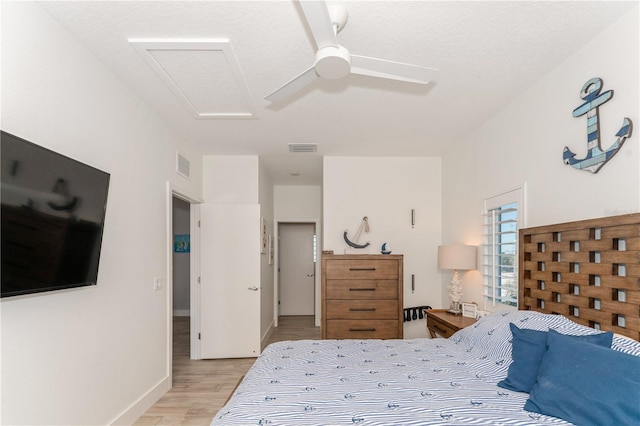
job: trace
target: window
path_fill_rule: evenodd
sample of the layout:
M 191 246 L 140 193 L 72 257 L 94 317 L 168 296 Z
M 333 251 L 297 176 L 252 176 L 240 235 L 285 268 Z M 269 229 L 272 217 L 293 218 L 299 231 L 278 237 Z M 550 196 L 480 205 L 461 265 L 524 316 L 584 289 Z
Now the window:
M 485 309 L 492 310 L 501 307 L 517 307 L 518 303 L 518 231 L 522 220 L 523 204 L 522 187 L 485 200 L 484 224 L 485 229 L 484 234 L 484 283 Z

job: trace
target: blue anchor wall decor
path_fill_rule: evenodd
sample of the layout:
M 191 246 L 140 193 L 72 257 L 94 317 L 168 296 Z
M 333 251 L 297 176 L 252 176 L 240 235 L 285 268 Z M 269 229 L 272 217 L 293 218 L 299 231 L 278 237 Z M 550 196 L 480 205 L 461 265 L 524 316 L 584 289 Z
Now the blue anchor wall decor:
M 601 146 L 599 126 L 599 115 L 598 108 L 613 97 L 613 90 L 609 90 L 601 94 L 602 84 L 602 79 L 598 78 L 592 78 L 585 83 L 580 93 L 581 97 L 585 102 L 573 111 L 573 116 L 578 117 L 587 114 L 587 145 L 588 151 L 586 157 L 582 159 L 575 159 L 576 154 L 571 151 L 568 147 L 564 147 L 563 156 L 564 163 L 572 166 L 577 169 L 597 173 L 621 148 L 626 139 L 631 135 L 632 129 L 632 122 L 626 116 L 623 120 L 623 124 L 616 134 L 618 138 L 609 148 L 603 151 Z

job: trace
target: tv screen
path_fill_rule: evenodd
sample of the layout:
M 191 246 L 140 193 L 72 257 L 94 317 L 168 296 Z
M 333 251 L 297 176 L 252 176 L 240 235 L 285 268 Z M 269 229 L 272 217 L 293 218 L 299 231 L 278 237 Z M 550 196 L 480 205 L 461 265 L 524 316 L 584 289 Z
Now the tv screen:
M 97 169 L 0 130 L 1 183 L 0 188 L 1 210 L 1 297 L 7 297 L 97 284 L 98 268 L 110 175 Z

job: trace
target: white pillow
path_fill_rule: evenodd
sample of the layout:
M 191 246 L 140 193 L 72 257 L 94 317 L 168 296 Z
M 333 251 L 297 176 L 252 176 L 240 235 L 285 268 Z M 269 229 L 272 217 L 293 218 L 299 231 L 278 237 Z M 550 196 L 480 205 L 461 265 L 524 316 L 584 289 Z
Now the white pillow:
M 564 316 L 527 310 L 519 310 L 493 313 L 480 319 L 473 325 L 457 332 L 450 338 L 455 341 L 468 347 L 469 352 L 476 351 L 497 360 L 503 360 L 507 363 L 511 363 L 511 342 L 512 336 L 509 324 L 513 322 L 518 328 L 545 331 L 554 329 L 563 334 L 574 335 L 584 335 L 600 333 L 596 330 L 576 323 Z
M 614 332 L 614 335 L 612 343 L 611 348 L 622 352 L 637 356 L 640 356 L 640 342 L 639 342 L 628 337 Z

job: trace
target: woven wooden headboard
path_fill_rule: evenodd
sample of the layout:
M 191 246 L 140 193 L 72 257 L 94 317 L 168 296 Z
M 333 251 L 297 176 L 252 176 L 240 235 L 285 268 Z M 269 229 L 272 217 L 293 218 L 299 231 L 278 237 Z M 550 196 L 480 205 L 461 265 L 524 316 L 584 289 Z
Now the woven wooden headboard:
M 640 341 L 640 213 L 521 229 L 519 233 L 519 309 L 564 315 L 581 324 L 606 331 L 612 331 Z

